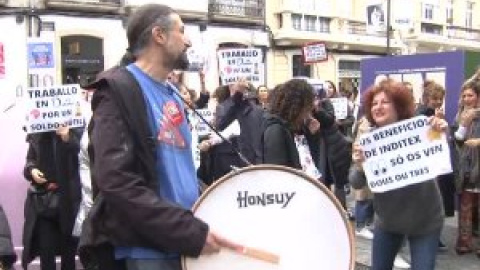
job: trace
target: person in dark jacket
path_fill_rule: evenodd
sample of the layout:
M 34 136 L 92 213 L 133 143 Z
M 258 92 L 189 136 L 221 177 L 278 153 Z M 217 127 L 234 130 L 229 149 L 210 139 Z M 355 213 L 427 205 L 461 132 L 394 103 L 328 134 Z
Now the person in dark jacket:
M 298 169 L 302 169 L 302 166 L 295 142 L 295 134 L 301 131 L 305 122 L 309 118 L 313 105 L 313 87 L 304 80 L 300 79 L 293 79 L 275 88 L 269 99 L 269 111 L 266 113 L 263 126 L 262 145 L 262 163 L 280 165 Z
M 94 84 L 95 92 L 92 102 L 93 115 L 91 135 L 92 179 L 97 195 L 91 211 L 92 227 L 97 235 L 105 237 L 112 244 L 116 259 L 123 260 L 123 268 L 128 270 L 145 269 L 161 269 L 181 270 L 180 255 L 196 257 L 200 255 L 218 252 L 221 247 L 237 248 L 240 247 L 212 232 L 207 224 L 194 216 L 190 209 L 198 198 L 199 189 L 191 152 L 191 135 L 178 91 L 167 80 L 168 74 L 174 69 L 183 69 L 189 64 L 185 53 L 191 42 L 184 34 L 184 25 L 178 13 L 167 6 L 158 4 L 148 4 L 138 8 L 131 14 L 126 28 L 129 47 L 127 52 L 132 62 L 125 67 L 117 67 L 103 73 Z
M 315 163 L 323 176 L 323 182 L 327 187 L 333 191 L 336 197 L 346 210 L 346 196 L 345 187 L 348 183 L 348 172 L 351 162 L 351 142 L 340 131 L 336 122 L 333 105 L 325 96 L 322 89 L 317 89 L 315 95 L 314 108 L 311 115 L 320 123 L 320 131 L 314 134 L 306 132 L 308 143 Z
M 227 86 L 220 87 L 216 93 L 219 98 L 219 103 L 216 109 L 214 125 L 222 134 L 226 131 L 229 126 L 238 124 L 240 130 L 235 135 L 224 139 L 229 139 L 230 143 L 225 141 L 214 134 L 207 140 L 202 141 L 200 149 L 204 152 L 208 150 L 209 154 L 210 170 L 208 174 L 203 176 L 208 185 L 231 171 L 233 167 L 244 167 L 254 164 L 258 164 L 261 160 L 261 148 L 260 144 L 261 132 L 264 111 L 257 103 L 252 85 L 243 80 L 237 82 Z
M 56 254 L 61 254 L 61 270 L 75 269 L 76 240 L 71 234 L 81 198 L 78 168 L 78 155 L 81 136 L 84 128 L 71 128 L 64 126 L 53 132 L 46 132 L 28 135 L 27 140 L 29 144 L 24 171 L 24 176 L 31 184 L 25 203 L 25 221 L 23 231 L 23 241 L 24 249 L 22 253 L 22 265 L 26 269 L 28 265 L 36 256 L 40 256 L 41 270 L 56 270 L 55 258 Z M 34 202 L 35 190 L 44 190 L 54 190 L 59 197 L 58 209 L 53 213 L 47 216 L 37 212 L 38 208 Z
M 0 204 L 0 270 L 10 270 L 17 259 L 17 255 L 16 254 L 13 246 L 11 232 L 8 220 L 2 206 Z

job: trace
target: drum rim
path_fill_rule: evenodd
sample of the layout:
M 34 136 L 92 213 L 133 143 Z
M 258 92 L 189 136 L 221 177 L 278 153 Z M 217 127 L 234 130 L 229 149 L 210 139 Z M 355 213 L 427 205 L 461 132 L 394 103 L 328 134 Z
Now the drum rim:
M 353 229 L 347 216 L 347 212 L 343 208 L 341 204 L 332 192 L 324 185 L 319 181 L 311 177 L 302 171 L 294 168 L 272 164 L 261 164 L 259 165 L 253 165 L 241 168 L 237 168 L 215 181 L 205 189 L 192 207 L 192 212 L 195 213 L 198 208 L 208 195 L 214 189 L 231 178 L 239 174 L 250 171 L 254 171 L 264 169 L 270 169 L 289 172 L 297 175 L 301 177 L 323 191 L 333 203 L 339 212 L 342 213 L 341 216 L 347 231 L 349 240 L 351 257 L 350 262 L 350 270 L 354 270 L 356 261 L 355 238 L 353 233 Z M 188 270 L 186 266 L 186 257 L 182 256 L 182 270 Z

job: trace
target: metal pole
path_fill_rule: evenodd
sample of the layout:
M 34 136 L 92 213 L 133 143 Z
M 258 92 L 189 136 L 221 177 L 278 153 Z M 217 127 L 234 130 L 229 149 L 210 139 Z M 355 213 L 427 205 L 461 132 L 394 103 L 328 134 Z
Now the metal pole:
M 390 19 L 391 15 L 391 0 L 387 0 L 387 7 L 386 22 L 387 26 L 385 27 L 387 28 L 386 30 L 387 38 L 386 36 L 387 41 L 386 54 L 388 56 L 390 56 L 390 35 L 391 23 Z

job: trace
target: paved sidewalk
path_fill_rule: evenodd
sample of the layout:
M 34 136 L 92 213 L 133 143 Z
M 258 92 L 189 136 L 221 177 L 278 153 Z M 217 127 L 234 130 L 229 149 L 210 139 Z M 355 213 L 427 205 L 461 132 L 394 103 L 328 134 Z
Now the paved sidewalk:
M 457 217 L 446 218 L 445 226 L 442 233 L 442 239 L 448 248 L 448 251 L 439 252 L 437 256 L 436 270 L 480 270 L 480 259 L 473 253 L 460 256 L 456 254 L 454 250 L 457 232 Z M 370 269 L 370 265 L 371 245 L 371 241 L 356 237 L 356 261 L 359 263 L 356 269 L 361 270 L 365 269 Z M 402 252 L 402 257 L 407 259 L 409 262 L 409 252 L 407 247 Z M 362 265 L 368 266 L 366 268 Z

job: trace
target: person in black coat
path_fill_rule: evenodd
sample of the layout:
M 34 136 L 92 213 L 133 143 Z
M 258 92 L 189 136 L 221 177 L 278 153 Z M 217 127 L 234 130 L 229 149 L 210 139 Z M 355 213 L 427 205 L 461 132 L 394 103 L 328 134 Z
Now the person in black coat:
M 0 269 L 5 270 L 13 269 L 11 268 L 17 259 L 17 256 L 14 250 L 12 240 L 10 227 L 5 213 L 2 206 L 0 204 Z
M 232 167 L 244 167 L 253 164 L 258 164 L 261 160 L 261 148 L 260 144 L 261 132 L 264 111 L 257 103 L 250 84 L 242 80 L 238 82 L 227 86 L 220 86 L 215 93 L 215 95 L 219 103 L 216 108 L 214 126 L 219 131 L 223 131 L 235 121 L 237 121 L 240 128 L 239 135 L 228 138 L 231 143 L 223 141 L 216 143 L 211 138 L 202 141 L 200 149 L 205 153 L 208 151 L 208 157 L 202 160 L 201 171 L 200 177 L 206 184 L 210 184 L 231 171 Z
M 77 128 L 61 127 L 57 131 L 31 134 L 26 137 L 29 144 L 24 171 L 24 176 L 31 184 L 25 203 L 25 221 L 23 231 L 23 241 L 24 249 L 22 255 L 22 265 L 25 270 L 28 265 L 36 256 L 40 256 L 41 270 L 56 270 L 55 255 L 61 255 L 61 270 L 68 270 L 75 269 L 76 240 L 71 234 L 81 198 L 78 165 L 79 142 L 84 128 Z M 58 209 L 46 216 L 37 212 L 38 208 L 34 203 L 33 196 L 37 196 L 31 191 L 40 189 L 54 190 L 58 195 Z
M 263 127 L 262 144 L 262 163 L 280 165 L 298 169 L 302 169 L 298 151 L 295 142 L 294 137 L 296 133 L 300 133 L 306 120 L 309 118 L 313 105 L 313 87 L 304 80 L 300 79 L 293 79 L 283 84 L 278 86 L 270 93 L 268 111 L 265 115 Z
M 328 99 L 324 98 L 324 94 L 317 91 L 315 97 L 314 108 L 311 115 L 320 123 L 320 131 L 314 134 L 306 132 L 307 139 L 312 156 L 323 176 L 324 183 L 327 187 L 332 189 L 335 195 L 346 210 L 346 196 L 345 187 L 348 183 L 348 172 L 351 162 L 351 143 L 346 136 L 342 134 L 337 125 L 335 120 L 334 107 Z

